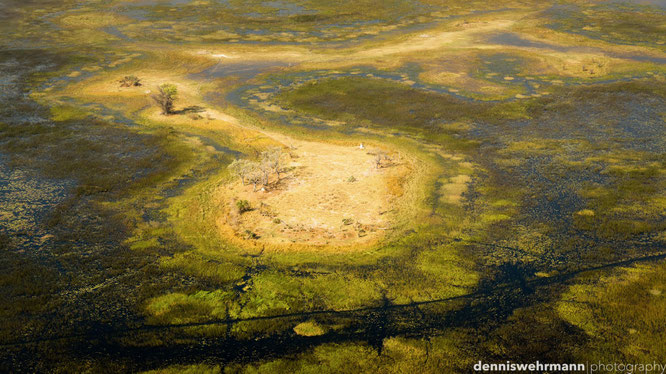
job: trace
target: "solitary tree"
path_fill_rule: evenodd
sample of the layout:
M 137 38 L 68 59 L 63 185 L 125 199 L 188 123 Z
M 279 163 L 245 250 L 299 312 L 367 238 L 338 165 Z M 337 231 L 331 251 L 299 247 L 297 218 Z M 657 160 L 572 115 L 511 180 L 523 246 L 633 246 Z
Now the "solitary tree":
M 158 86 L 158 93 L 152 96 L 156 103 L 162 108 L 162 114 L 168 115 L 173 113 L 174 100 L 175 102 L 177 95 L 177 87 L 172 84 L 166 83 Z

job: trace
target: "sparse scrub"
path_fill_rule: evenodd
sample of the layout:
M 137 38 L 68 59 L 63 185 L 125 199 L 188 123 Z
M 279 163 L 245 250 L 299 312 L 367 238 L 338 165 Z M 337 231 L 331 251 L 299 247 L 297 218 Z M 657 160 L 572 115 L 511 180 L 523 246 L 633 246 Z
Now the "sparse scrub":
M 129 75 L 122 78 L 119 82 L 121 87 L 137 87 L 142 85 L 140 79 L 137 77 L 133 75 Z
M 245 239 L 250 240 L 254 240 L 259 239 L 259 235 L 252 231 L 248 229 L 246 230 L 245 231 Z
M 373 161 L 374 166 L 378 169 L 384 166 L 383 161 L 390 161 L 390 158 L 386 152 L 380 150 L 376 152 L 374 156 Z
M 265 187 L 269 186 L 271 173 L 275 173 L 279 182 L 280 174 L 282 172 L 281 159 L 281 150 L 278 146 L 269 150 L 262 152 L 258 162 L 246 160 L 234 160 L 228 167 L 236 176 L 240 178 L 243 185 L 245 185 L 247 181 L 254 186 L 253 190 L 256 191 L 259 184 Z

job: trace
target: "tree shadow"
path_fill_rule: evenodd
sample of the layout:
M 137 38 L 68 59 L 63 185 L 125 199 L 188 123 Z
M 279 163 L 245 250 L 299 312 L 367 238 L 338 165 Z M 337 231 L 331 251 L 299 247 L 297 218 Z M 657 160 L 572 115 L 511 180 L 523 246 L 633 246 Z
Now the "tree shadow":
M 189 106 L 182 109 L 173 111 L 172 114 L 180 114 L 199 113 L 203 112 L 207 109 L 201 106 L 195 105 L 193 106 Z

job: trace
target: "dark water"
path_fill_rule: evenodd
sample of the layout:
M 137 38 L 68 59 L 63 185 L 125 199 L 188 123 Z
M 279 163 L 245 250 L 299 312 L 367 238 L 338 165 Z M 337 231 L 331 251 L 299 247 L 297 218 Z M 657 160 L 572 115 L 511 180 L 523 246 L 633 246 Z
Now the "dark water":
M 219 63 L 201 72 L 190 75 L 191 78 L 196 79 L 212 79 L 228 77 L 232 76 L 247 79 L 253 78 L 263 73 L 290 65 L 287 63 L 276 61 L 258 61 L 250 62 L 234 63 L 232 59 L 226 59 L 221 57 Z

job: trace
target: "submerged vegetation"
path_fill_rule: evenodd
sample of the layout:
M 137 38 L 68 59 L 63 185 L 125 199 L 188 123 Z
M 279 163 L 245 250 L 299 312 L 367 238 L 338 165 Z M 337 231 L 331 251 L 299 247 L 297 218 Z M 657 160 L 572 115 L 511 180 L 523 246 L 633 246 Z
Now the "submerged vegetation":
M 475 362 L 664 362 L 666 207 L 664 115 L 666 108 L 663 7 L 622 3 L 546 2 L 516 0 L 486 1 L 135 1 L 112 1 L 100 3 L 8 1 L 0 5 L 0 255 L 0 372 L 190 372 L 194 373 L 355 372 L 470 372 Z

